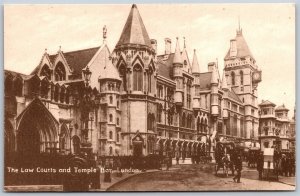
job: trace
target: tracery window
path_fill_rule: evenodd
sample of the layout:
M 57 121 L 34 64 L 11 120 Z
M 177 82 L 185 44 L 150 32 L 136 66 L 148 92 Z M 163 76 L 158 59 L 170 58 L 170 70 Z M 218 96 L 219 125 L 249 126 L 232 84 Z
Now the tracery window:
M 61 81 L 66 80 L 66 72 L 64 66 L 60 61 L 56 66 L 55 69 L 55 75 L 54 73 L 55 77 L 56 82 L 57 81 Z
M 49 80 L 51 80 L 51 73 L 50 69 L 48 65 L 44 64 L 44 65 L 40 73 L 40 76 L 44 76 Z

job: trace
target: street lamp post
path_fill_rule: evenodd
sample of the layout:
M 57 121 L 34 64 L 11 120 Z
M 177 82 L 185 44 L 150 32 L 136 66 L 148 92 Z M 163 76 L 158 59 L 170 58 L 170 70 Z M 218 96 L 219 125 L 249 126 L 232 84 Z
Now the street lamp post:
M 71 145 L 72 134 L 73 128 L 72 124 L 70 124 L 69 126 L 69 130 L 70 134 L 69 132 L 70 137 L 69 142 L 69 146 L 70 154 L 72 154 Z

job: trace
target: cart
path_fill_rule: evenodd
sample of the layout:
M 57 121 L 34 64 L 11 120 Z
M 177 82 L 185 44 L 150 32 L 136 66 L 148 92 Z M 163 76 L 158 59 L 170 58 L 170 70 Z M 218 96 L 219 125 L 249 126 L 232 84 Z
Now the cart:
M 274 180 L 278 181 L 278 172 L 277 165 L 274 159 L 274 148 L 265 148 L 264 151 L 264 160 L 263 169 L 263 173 L 262 175 L 263 179 L 270 180 Z

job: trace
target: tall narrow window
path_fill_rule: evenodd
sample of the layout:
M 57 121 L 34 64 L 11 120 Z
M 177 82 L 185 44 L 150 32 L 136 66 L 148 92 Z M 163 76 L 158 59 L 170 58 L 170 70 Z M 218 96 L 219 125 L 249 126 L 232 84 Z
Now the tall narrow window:
M 109 121 L 112 122 L 113 122 L 113 115 L 111 113 L 109 116 Z
M 151 94 L 152 90 L 152 75 L 153 73 L 152 68 L 149 68 L 148 77 L 148 92 L 150 92 Z
M 240 82 L 242 86 L 244 81 L 243 75 L 243 71 L 240 71 Z
M 133 71 L 133 90 L 136 91 L 142 91 L 143 89 L 143 74 L 142 67 L 138 64 L 134 66 Z
M 55 80 L 58 81 L 66 80 L 66 72 L 64 66 L 60 61 L 56 66 L 55 69 L 55 75 L 54 73 L 55 77 Z
M 113 138 L 113 132 L 111 130 L 109 133 L 109 139 L 112 140 Z
M 113 97 L 111 95 L 109 98 L 110 104 L 113 104 Z
M 126 73 L 126 69 L 123 63 L 121 66 L 120 64 L 119 73 L 120 71 L 120 76 L 122 79 L 122 86 L 124 91 L 127 91 L 127 84 Z
M 231 81 L 232 85 L 235 85 L 235 73 L 233 71 L 231 74 Z

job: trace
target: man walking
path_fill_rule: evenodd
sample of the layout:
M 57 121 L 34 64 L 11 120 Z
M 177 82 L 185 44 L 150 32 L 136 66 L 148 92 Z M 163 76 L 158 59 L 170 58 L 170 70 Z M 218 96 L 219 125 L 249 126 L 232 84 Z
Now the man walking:
M 235 167 L 235 168 L 237 172 L 236 177 L 235 175 L 233 179 L 234 181 L 235 182 L 240 183 L 241 174 L 242 166 L 242 160 L 240 155 L 238 155 L 236 160 Z

